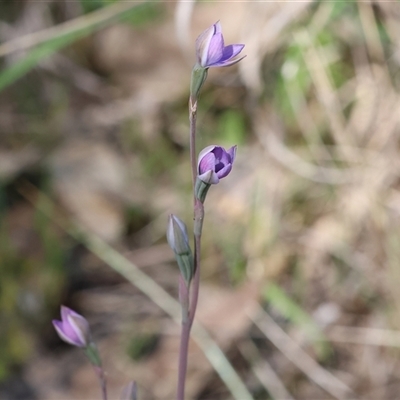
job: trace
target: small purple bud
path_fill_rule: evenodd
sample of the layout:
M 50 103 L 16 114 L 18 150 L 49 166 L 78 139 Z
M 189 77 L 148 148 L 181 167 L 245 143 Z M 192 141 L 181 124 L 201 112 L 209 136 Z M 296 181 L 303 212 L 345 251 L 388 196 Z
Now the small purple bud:
M 222 147 L 214 145 L 207 147 L 200 152 L 198 160 L 198 178 L 206 184 L 217 184 L 219 180 L 227 176 L 230 172 L 235 158 L 237 146 L 233 146 L 227 151 Z
M 242 44 L 236 44 L 225 46 L 220 22 L 218 21 L 202 33 L 196 40 L 196 51 L 197 61 L 200 66 L 204 68 L 229 66 L 238 62 L 246 56 L 234 59 L 242 50 L 245 46 Z
M 83 348 L 87 347 L 90 343 L 90 330 L 88 321 L 82 316 L 71 309 L 65 306 L 61 306 L 61 320 L 52 320 L 53 325 L 57 332 L 60 338 L 64 341 L 72 345 Z

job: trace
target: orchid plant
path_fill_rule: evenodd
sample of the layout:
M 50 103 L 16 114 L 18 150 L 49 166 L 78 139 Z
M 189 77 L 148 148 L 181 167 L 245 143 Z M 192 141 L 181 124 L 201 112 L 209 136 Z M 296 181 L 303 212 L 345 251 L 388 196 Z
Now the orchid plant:
M 177 392 L 177 400 L 184 400 L 186 375 L 188 359 L 188 351 L 191 328 L 193 324 L 198 302 L 200 281 L 200 257 L 202 230 L 205 213 L 204 204 L 209 188 L 213 185 L 217 184 L 231 172 L 236 154 L 236 145 L 227 150 L 217 145 L 211 145 L 203 149 L 197 158 L 196 145 L 196 128 L 197 104 L 200 91 L 207 77 L 208 69 L 212 67 L 222 67 L 234 65 L 246 56 L 236 58 L 244 48 L 244 44 L 234 44 L 225 46 L 220 22 L 218 21 L 202 33 L 196 40 L 196 53 L 197 61 L 192 70 L 189 103 L 190 156 L 193 186 L 193 201 L 194 223 L 193 229 L 194 243 L 194 251 L 192 252 L 187 228 L 184 222 L 172 213 L 169 217 L 167 231 L 167 240 L 174 253 L 180 270 L 179 283 L 179 296 L 182 312 L 182 319 Z M 61 339 L 70 344 L 82 348 L 92 364 L 100 382 L 103 400 L 107 400 L 106 380 L 98 350 L 91 337 L 89 323 L 84 317 L 67 307 L 61 306 L 61 320 L 53 320 L 53 325 Z M 137 389 L 135 381 L 125 387 L 121 399 L 126 400 L 134 400 L 137 396 Z
M 196 41 L 196 49 L 197 63 L 193 66 L 191 81 L 191 89 L 189 103 L 190 158 L 192 170 L 194 214 L 194 254 L 192 258 L 185 224 L 174 215 L 170 216 L 167 233 L 168 241 L 175 254 L 181 273 L 179 289 L 179 295 L 182 311 L 182 321 L 178 376 L 177 399 L 184 400 L 190 333 L 196 311 L 199 294 L 200 278 L 200 256 L 203 221 L 205 216 L 204 205 L 207 193 L 211 185 L 217 183 L 231 172 L 236 153 L 236 146 L 231 147 L 227 152 L 223 147 L 215 145 L 208 146 L 200 152 L 198 160 L 196 156 L 196 123 L 198 98 L 201 88 L 207 77 L 208 69 L 212 67 L 221 67 L 233 65 L 245 57 L 235 58 L 244 48 L 244 44 L 234 44 L 225 46 L 220 22 L 218 21 L 202 33 Z M 177 250 L 185 250 L 181 256 Z

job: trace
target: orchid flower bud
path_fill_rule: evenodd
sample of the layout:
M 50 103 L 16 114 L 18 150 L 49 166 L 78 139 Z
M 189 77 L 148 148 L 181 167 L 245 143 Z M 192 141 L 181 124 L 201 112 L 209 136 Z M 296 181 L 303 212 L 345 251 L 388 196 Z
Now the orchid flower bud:
M 234 44 L 226 46 L 224 44 L 224 39 L 222 33 L 221 23 L 218 21 L 202 33 L 196 40 L 196 49 L 197 61 L 200 66 L 204 68 L 215 67 L 223 67 L 233 65 L 245 57 L 234 59 L 241 52 L 244 47 L 244 44 Z
M 198 160 L 198 175 L 199 179 L 208 184 L 217 184 L 219 180 L 225 177 L 230 173 L 236 154 L 237 146 L 233 146 L 227 151 L 222 147 L 213 145 L 207 147 L 200 152 Z
M 206 80 L 208 68 L 213 67 L 223 67 L 235 64 L 245 57 L 235 58 L 244 48 L 244 44 L 234 44 L 225 46 L 220 22 L 218 21 L 199 35 L 196 41 L 196 54 L 197 62 L 192 71 L 191 85 L 190 89 L 192 98 L 196 99 L 202 86 Z
M 72 345 L 79 347 L 86 348 L 90 343 L 90 330 L 88 321 L 82 316 L 71 309 L 65 306 L 61 306 L 61 320 L 53 320 L 52 322 L 55 329 L 61 339 L 66 342 Z
M 184 222 L 172 213 L 169 217 L 167 231 L 167 240 L 171 248 L 174 252 L 180 271 L 186 282 L 189 285 L 193 275 L 194 271 L 194 262 L 191 249 L 189 244 L 189 240 L 186 226 Z
M 190 252 L 190 248 L 186 224 L 179 218 L 173 214 L 171 214 L 168 221 L 167 236 L 167 240 L 172 250 L 177 254 L 186 254 Z
M 207 193 L 211 184 L 217 184 L 219 180 L 225 177 L 230 173 L 236 154 L 236 146 L 231 147 L 228 151 L 219 146 L 212 145 L 207 147 L 200 152 L 198 160 L 198 174 L 195 186 L 195 196 L 203 203 L 204 203 Z

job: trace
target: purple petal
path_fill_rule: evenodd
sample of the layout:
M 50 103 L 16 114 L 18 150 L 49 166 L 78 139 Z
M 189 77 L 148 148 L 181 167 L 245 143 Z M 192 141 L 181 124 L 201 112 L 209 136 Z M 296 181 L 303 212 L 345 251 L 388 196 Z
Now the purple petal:
M 62 321 L 53 320 L 53 324 L 61 338 L 65 341 L 76 346 L 83 347 L 87 346 L 88 342 L 89 342 L 90 330 L 88 322 L 85 318 L 71 309 L 65 306 L 61 306 L 61 313 Z
M 62 321 L 66 321 L 71 316 L 80 318 L 85 319 L 85 318 L 73 310 L 67 307 L 62 305 L 61 308 L 61 317 Z
M 83 317 L 76 313 L 75 313 L 71 315 L 67 318 L 69 325 L 74 332 L 77 337 L 78 337 L 79 341 L 82 345 L 83 346 L 87 346 L 89 343 L 90 329 L 88 321 Z
M 232 168 L 232 164 L 229 164 L 217 172 L 217 175 L 219 179 L 221 179 L 227 176 L 230 172 Z
M 222 147 L 218 146 L 215 146 L 212 152 L 215 156 L 215 157 L 217 160 L 221 160 L 221 158 L 222 158 L 225 151 Z
M 229 45 L 223 48 L 223 55 L 221 61 L 227 61 L 237 56 L 243 49 L 245 45 L 243 44 L 232 44 L 234 45 Z
M 247 56 L 244 56 L 242 57 L 228 61 L 221 61 L 216 63 L 212 65 L 208 65 L 209 69 L 211 67 L 225 67 L 233 65 L 237 63 L 246 57 Z
M 215 153 L 217 158 L 219 162 L 219 163 L 223 163 L 221 164 L 226 165 L 230 163 L 231 163 L 231 158 L 229 154 L 224 150 L 226 149 L 220 148 L 221 150 L 222 151 L 218 152 L 218 157 L 215 151 L 214 150 L 214 155 Z
M 197 54 L 198 63 L 203 66 L 207 61 L 208 52 L 209 50 L 210 42 L 215 33 L 215 29 L 214 25 L 205 30 L 197 39 L 196 42 L 196 56 Z
M 212 38 L 209 45 L 208 50 L 206 62 L 206 63 L 201 66 L 206 67 L 214 64 L 218 62 L 222 59 L 223 55 L 224 45 L 224 41 L 222 33 L 216 33 Z M 202 62 L 204 62 L 204 58 L 203 57 Z
M 71 325 L 69 323 L 68 318 L 69 317 L 65 318 L 61 321 L 57 321 L 59 322 L 57 325 L 67 337 L 74 342 L 80 341 L 75 331 Z
M 198 168 L 199 174 L 202 174 L 206 172 L 211 170 L 214 171 L 215 169 L 215 164 L 216 158 L 214 154 L 215 153 L 210 152 L 203 157 L 202 158 L 199 163 L 199 167 Z
M 198 159 L 200 164 L 201 159 L 208 153 L 212 152 L 213 151 L 215 147 L 218 147 L 215 145 L 211 145 L 206 147 L 199 153 Z
M 68 316 L 75 312 L 71 309 L 65 306 L 61 306 L 61 317 L 62 321 L 63 321 L 67 320 Z
M 237 145 L 233 146 L 226 152 L 230 155 L 231 159 L 231 163 L 233 163 L 236 157 L 237 146 L 235 146 Z
M 222 29 L 220 21 L 218 21 L 212 26 L 214 26 L 215 32 L 216 33 L 222 33 Z
M 222 33 L 222 28 L 219 20 L 218 21 L 202 33 L 196 40 L 196 49 L 197 61 L 203 68 L 227 66 L 235 64 L 245 57 L 234 59 L 242 50 L 245 46 L 242 44 L 234 44 L 224 47 L 224 39 Z
M 84 347 L 84 345 L 70 328 L 65 326 L 65 324 L 61 321 L 57 320 L 53 320 L 52 322 L 54 327 L 56 330 L 60 338 L 64 341 L 72 345 L 80 347 Z

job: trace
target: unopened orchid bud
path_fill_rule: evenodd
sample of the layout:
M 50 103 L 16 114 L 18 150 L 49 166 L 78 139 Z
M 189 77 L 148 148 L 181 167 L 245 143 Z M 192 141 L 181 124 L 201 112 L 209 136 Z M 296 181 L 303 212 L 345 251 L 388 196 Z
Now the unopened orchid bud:
M 222 147 L 213 145 L 207 147 L 200 152 L 198 160 L 198 177 L 207 184 L 217 184 L 219 180 L 225 177 L 230 173 L 236 154 L 237 146 L 233 146 L 227 151 Z
M 217 184 L 219 180 L 225 177 L 230 173 L 236 154 L 236 146 L 231 147 L 227 152 L 223 147 L 213 145 L 207 147 L 200 152 L 198 160 L 198 174 L 195 186 L 195 196 L 202 202 L 204 202 L 209 188 L 211 184 Z
M 186 224 L 179 218 L 173 214 L 170 214 L 169 216 L 167 232 L 167 240 L 172 250 L 177 254 L 186 254 L 191 251 L 190 248 Z
M 192 253 L 190 246 L 187 232 L 187 228 L 184 222 L 172 213 L 169 217 L 167 231 L 167 240 L 171 248 L 174 252 L 180 271 L 186 282 L 189 285 L 193 275 L 194 271 L 194 263 Z
M 64 341 L 72 345 L 79 347 L 85 348 L 89 345 L 90 341 L 90 330 L 88 321 L 82 316 L 71 309 L 65 306 L 61 306 L 61 320 L 53 320 L 53 325 L 57 332 L 60 338 Z

